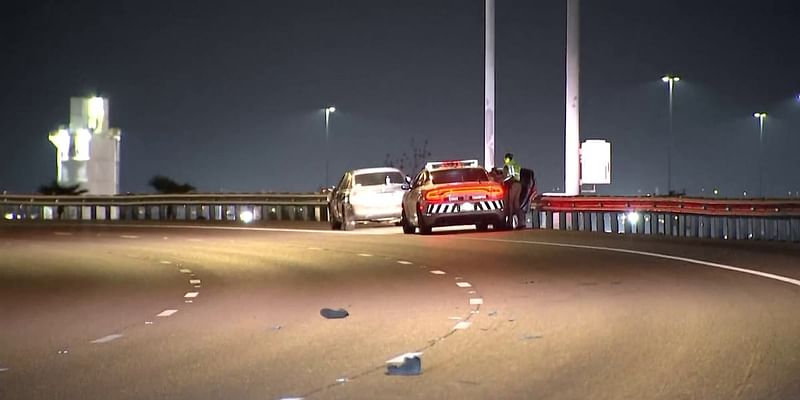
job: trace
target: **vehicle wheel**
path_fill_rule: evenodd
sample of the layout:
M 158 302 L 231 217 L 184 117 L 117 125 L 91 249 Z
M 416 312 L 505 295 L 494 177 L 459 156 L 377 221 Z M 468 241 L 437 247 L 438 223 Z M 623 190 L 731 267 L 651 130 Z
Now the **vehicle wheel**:
M 403 233 L 406 234 L 412 234 L 415 232 L 415 228 L 410 222 L 406 216 L 405 210 L 403 210 L 401 216 L 401 224 L 403 229 Z
M 329 210 L 329 216 L 332 230 L 340 230 L 342 225 L 340 221 L 336 220 L 335 216 L 333 212 L 332 213 L 330 207 Z
M 428 235 L 432 233 L 432 227 L 425 224 L 424 220 L 421 215 L 419 211 L 417 211 L 417 219 L 419 231 L 420 234 L 424 235 Z
M 485 232 L 488 231 L 488 224 L 484 223 L 477 223 L 476 226 L 477 231 L 481 232 Z
M 352 212 L 349 205 L 343 205 L 341 214 L 342 218 L 341 225 L 341 229 L 344 231 L 351 231 L 355 229 L 355 222 L 353 219 Z

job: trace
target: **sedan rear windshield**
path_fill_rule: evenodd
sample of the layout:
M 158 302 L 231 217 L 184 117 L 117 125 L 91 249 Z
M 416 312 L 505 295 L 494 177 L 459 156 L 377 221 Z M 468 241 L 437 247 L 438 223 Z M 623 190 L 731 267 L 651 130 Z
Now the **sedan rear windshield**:
M 360 174 L 355 176 L 355 185 L 366 186 L 373 186 L 387 184 L 400 184 L 404 183 L 404 179 L 403 175 L 397 172 L 381 172 L 379 173 L 372 173 Z
M 463 169 L 450 169 L 431 172 L 433 184 L 444 184 L 466 182 L 482 182 L 489 181 L 489 178 L 485 170 L 478 168 L 469 168 Z

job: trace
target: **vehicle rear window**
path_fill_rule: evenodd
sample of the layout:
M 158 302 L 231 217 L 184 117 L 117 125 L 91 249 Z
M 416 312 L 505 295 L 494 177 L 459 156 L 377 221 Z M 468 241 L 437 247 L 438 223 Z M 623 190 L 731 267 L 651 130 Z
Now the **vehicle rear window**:
M 486 171 L 480 168 L 465 168 L 460 169 L 450 169 L 431 172 L 433 184 L 442 184 L 466 182 L 474 182 L 489 181 Z
M 381 172 L 379 173 L 372 173 L 360 174 L 355 176 L 355 185 L 366 186 L 382 185 L 387 183 L 387 178 L 389 184 L 400 184 L 404 183 L 404 179 L 403 175 L 397 172 Z

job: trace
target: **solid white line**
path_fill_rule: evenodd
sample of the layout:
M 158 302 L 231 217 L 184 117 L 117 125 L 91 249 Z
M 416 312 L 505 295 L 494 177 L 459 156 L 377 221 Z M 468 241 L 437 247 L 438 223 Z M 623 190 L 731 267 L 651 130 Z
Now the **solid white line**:
M 167 309 L 156 315 L 158 317 L 168 317 L 178 312 L 178 310 L 174 309 Z
M 481 298 L 470 298 L 469 300 L 469 304 L 472 305 L 479 305 L 483 304 L 483 299 Z
M 111 334 L 106 336 L 105 336 L 91 341 L 90 343 L 96 344 L 100 344 L 107 343 L 120 338 L 124 336 L 125 335 L 119 334 Z
M 187 292 L 184 296 L 184 298 L 196 298 L 199 294 L 199 292 Z
M 108 227 L 141 228 L 162 229 L 184 229 L 207 230 L 228 230 L 249 231 L 272 232 L 297 233 L 312 233 L 338 235 L 368 235 L 385 234 L 372 232 L 368 229 L 360 231 L 340 231 L 312 229 L 280 228 L 250 227 L 235 227 L 213 226 L 170 225 L 152 225 L 118 224 L 94 224 L 91 226 Z
M 665 259 L 727 270 L 761 277 L 786 283 L 800 287 L 800 280 L 770 273 L 728 265 L 690 258 L 658 253 L 626 249 L 608 247 L 584 245 L 560 243 L 534 241 L 499 239 L 465 238 L 465 239 L 508 243 L 525 244 L 590 250 L 605 251 L 636 255 Z
M 473 286 L 470 283 L 466 282 L 456 282 L 456 285 L 461 288 L 468 288 Z
M 439 270 L 431 270 L 430 273 L 436 275 L 445 275 L 446 273 L 446 272 Z

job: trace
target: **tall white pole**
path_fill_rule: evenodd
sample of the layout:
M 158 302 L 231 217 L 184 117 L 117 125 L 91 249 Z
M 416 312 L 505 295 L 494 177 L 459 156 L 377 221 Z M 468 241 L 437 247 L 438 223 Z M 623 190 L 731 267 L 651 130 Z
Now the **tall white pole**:
M 325 152 L 326 156 L 325 165 L 325 180 L 324 185 L 327 189 L 329 186 L 329 152 L 330 154 L 329 147 L 329 127 L 330 111 L 331 111 L 330 107 L 326 107 L 324 111 L 325 111 L 325 145 L 326 147 Z
M 484 144 L 485 149 L 484 158 L 484 168 L 491 169 L 495 167 L 495 0 L 485 0 L 485 83 Z
M 565 143 L 565 195 L 574 196 L 580 194 L 580 162 L 579 97 L 579 74 L 580 70 L 579 57 L 579 32 L 579 0 L 567 0 L 566 83 L 566 120 Z

